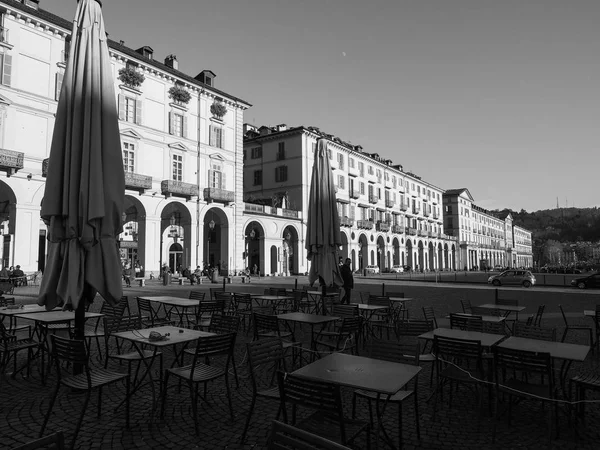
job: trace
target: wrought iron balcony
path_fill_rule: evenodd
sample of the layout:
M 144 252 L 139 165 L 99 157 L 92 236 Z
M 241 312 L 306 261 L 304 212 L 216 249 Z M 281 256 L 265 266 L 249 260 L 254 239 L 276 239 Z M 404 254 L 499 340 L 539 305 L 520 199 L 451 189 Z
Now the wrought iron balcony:
M 411 227 L 407 227 L 407 229 L 406 230 L 409 235 L 416 235 L 417 233 L 417 229 Z
M 340 217 L 340 225 L 342 226 L 349 227 L 353 227 L 354 223 L 354 219 L 346 217 Z
M 392 227 L 391 228 L 393 233 L 401 234 L 404 233 L 404 227 L 400 225 L 392 225 Z
M 4 149 L 0 149 L 0 170 L 6 172 L 9 177 L 15 173 L 19 170 L 23 168 L 24 153 L 11 150 Z
M 389 199 L 389 198 L 385 200 L 386 207 L 391 208 L 395 205 L 395 201 L 393 199 Z
M 373 221 L 367 220 L 358 220 L 357 223 L 357 227 L 361 229 L 369 229 L 369 230 L 373 229 L 373 225 L 374 225 Z
M 379 199 L 376 195 L 369 195 L 369 202 L 373 204 L 374 204 L 378 203 Z
M 163 180 L 161 183 L 161 192 L 165 197 L 169 197 L 174 196 L 186 198 L 186 200 L 190 200 L 193 197 L 199 195 L 199 189 L 197 185 L 180 181 L 172 180 Z
M 213 188 L 204 188 L 203 194 L 204 196 L 204 200 L 210 203 L 213 202 L 218 202 L 227 204 L 234 202 L 234 191 L 230 191 L 221 189 Z
M 390 224 L 386 222 L 377 222 L 376 227 L 377 231 L 386 232 L 388 232 L 390 229 Z
M 407 211 L 408 209 L 408 205 L 406 203 L 402 202 L 399 205 L 399 209 L 402 211 Z
M 421 236 L 427 236 L 427 231 L 423 230 L 418 230 L 418 235 Z
M 350 194 L 350 198 L 354 199 L 358 199 L 360 197 L 360 193 L 359 190 L 355 189 L 351 189 L 349 193 Z
M 45 177 L 47 176 L 49 160 L 49 158 L 47 158 L 43 160 L 42 165 L 42 176 Z
M 125 172 L 125 188 L 128 189 L 138 191 L 140 195 L 145 192 L 145 190 L 152 188 L 152 177 L 135 173 L 129 172 Z

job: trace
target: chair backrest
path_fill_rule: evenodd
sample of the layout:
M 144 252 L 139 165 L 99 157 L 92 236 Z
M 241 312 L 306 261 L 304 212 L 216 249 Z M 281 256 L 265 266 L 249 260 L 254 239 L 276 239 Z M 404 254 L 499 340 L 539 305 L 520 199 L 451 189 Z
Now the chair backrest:
M 9 305 L 15 305 L 15 298 L 13 297 L 0 297 L 0 307 L 5 307 Z
M 294 289 L 292 290 L 293 302 L 293 306 L 292 310 L 294 311 L 298 311 L 303 300 L 307 300 L 307 296 L 306 291 L 305 291 L 298 289 Z
M 481 316 L 468 315 L 459 313 L 450 313 L 450 324 L 452 329 L 457 329 L 469 331 L 477 331 L 481 332 L 483 328 L 483 322 Z
M 210 356 L 223 355 L 227 355 L 227 360 L 226 365 L 228 365 L 235 345 L 236 333 L 228 333 L 226 334 L 218 334 L 210 336 L 204 336 L 197 339 L 196 344 L 196 350 L 194 355 L 193 366 L 195 366 L 198 360 L 204 361 L 204 358 Z M 193 380 L 193 372 L 191 377 Z
M 390 303 L 389 297 L 385 296 L 380 296 L 371 294 L 372 295 L 369 295 L 368 303 L 369 305 L 388 306 L 389 308 L 391 301 Z
M 437 320 L 435 314 L 435 312 L 432 306 L 423 306 L 422 308 L 425 319 L 426 320 L 430 323 L 430 329 L 434 329 L 438 328 Z
M 219 334 L 224 334 L 237 332 L 239 328 L 240 322 L 240 318 L 236 316 L 216 314 L 211 317 L 210 323 L 207 331 Z
M 297 428 L 293 426 L 274 420 L 272 426 L 267 448 L 270 450 L 288 450 L 292 449 L 315 450 L 349 450 L 350 448 L 322 437 Z
M 340 335 L 352 334 L 356 334 L 361 330 L 362 322 L 362 318 L 359 316 L 354 316 L 350 317 L 343 317 L 339 329 Z
M 189 299 L 201 301 L 204 301 L 206 294 L 205 292 L 198 290 L 191 290 L 189 293 Z
M 261 333 L 267 332 L 280 334 L 279 321 L 275 315 L 263 314 L 257 312 L 253 310 L 253 323 L 254 327 L 255 339 L 259 339 Z
M 62 431 L 57 431 L 57 432 L 29 442 L 14 448 L 14 450 L 36 450 L 40 449 L 59 450 L 65 450 L 64 435 Z
M 0 343 L 6 352 L 9 343 L 16 340 L 16 336 L 8 331 L 8 330 L 4 324 L 0 320 Z
M 215 293 L 218 292 L 223 292 L 226 290 L 222 287 L 218 287 L 220 288 L 209 288 L 210 292 L 210 297 L 213 301 L 215 298 Z
M 72 371 L 74 367 L 83 367 L 88 383 L 88 387 L 91 388 L 91 379 L 89 367 L 89 352 L 85 340 L 79 340 L 71 339 L 56 335 L 51 335 L 52 351 L 57 370 L 58 381 L 60 382 L 63 373 L 69 367 Z
M 501 316 L 501 312 L 500 309 L 496 308 L 485 308 L 477 306 L 472 306 L 471 309 L 471 314 L 476 315 L 500 316 Z
M 520 322 L 515 322 L 513 329 L 513 336 L 518 337 L 541 340 L 552 341 L 556 341 L 556 328 L 545 328 L 532 325 L 527 325 Z
M 504 322 L 494 322 L 484 321 L 482 324 L 482 330 L 484 333 L 504 335 L 508 335 L 508 331 L 506 327 Z
M 496 384 L 502 384 L 508 372 L 511 376 L 526 380 L 530 383 L 534 380 L 540 380 L 538 384 L 542 384 L 541 379 L 547 380 L 548 394 L 552 399 L 554 390 L 554 379 L 552 359 L 549 353 L 544 353 L 504 348 L 497 346 L 493 347 L 495 374 Z M 544 378 L 536 377 L 530 377 L 530 375 L 540 375 Z
M 469 299 L 464 299 L 460 301 L 463 312 L 464 313 L 472 313 L 472 306 Z
M 336 384 L 319 381 L 311 380 L 288 373 L 278 372 L 278 378 L 280 394 L 282 405 L 281 409 L 284 417 L 285 422 L 287 422 L 287 405 L 299 406 L 319 411 L 325 415 L 331 420 L 339 423 L 341 441 L 346 443 L 346 432 L 344 424 L 340 387 Z
M 405 298 L 405 294 L 404 292 L 396 291 L 386 291 L 385 294 L 388 297 L 401 298 Z
M 246 343 L 249 370 L 254 391 L 261 387 L 265 386 L 272 387 L 276 379 L 275 374 L 280 370 L 286 371 L 285 355 L 282 342 L 280 338 L 277 337 L 273 338 L 267 338 Z
M 264 315 L 272 315 L 274 314 L 274 310 L 272 305 L 256 305 L 252 304 L 251 308 L 253 313 L 256 313 Z
M 339 318 L 350 317 L 356 317 L 360 315 L 359 313 L 358 304 L 352 305 L 338 304 L 334 304 L 332 310 L 331 315 L 335 317 L 341 317 Z
M 396 332 L 398 336 L 418 336 L 427 332 L 431 330 L 430 321 L 426 320 L 407 320 L 397 321 Z
M 108 340 L 113 333 L 117 332 L 122 330 L 121 323 L 123 317 L 117 316 L 111 316 L 109 315 L 102 318 L 105 340 Z
M 374 339 L 370 341 L 367 347 L 367 355 L 371 358 L 395 362 L 419 365 L 420 347 L 418 342 L 413 339 L 405 339 L 393 340 Z
M 223 304 L 223 308 L 225 312 L 232 312 L 233 294 L 229 292 L 215 292 L 214 296 L 214 300 Z
M 533 319 L 533 325 L 540 327 L 543 315 L 545 309 L 545 305 L 539 305 L 535 316 Z
M 450 364 L 455 365 L 471 372 L 473 376 L 478 377 L 483 373 L 482 352 L 481 342 L 477 341 L 453 338 L 434 335 L 433 352 L 436 356 L 436 364 L 444 366 Z M 438 367 L 438 374 L 440 372 Z M 470 371 L 473 369 L 474 373 Z
M 119 322 L 120 326 L 119 327 L 119 331 L 138 330 L 142 328 L 142 318 L 140 312 L 139 313 L 127 316 L 121 318 Z
M 121 317 L 124 315 L 125 309 L 128 309 L 128 297 L 124 295 L 116 305 L 112 305 L 108 302 L 104 301 L 101 307 L 100 313 L 104 314 L 104 316 L 112 316 Z

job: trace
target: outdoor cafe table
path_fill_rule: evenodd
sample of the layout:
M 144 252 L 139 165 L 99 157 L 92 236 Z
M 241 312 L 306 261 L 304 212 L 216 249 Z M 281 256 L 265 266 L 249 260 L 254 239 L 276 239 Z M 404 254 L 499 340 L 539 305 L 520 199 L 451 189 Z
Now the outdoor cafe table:
M 274 309 L 283 302 L 294 299 L 290 296 L 270 295 L 259 295 L 252 295 L 252 299 L 257 306 L 264 306 L 270 304 Z
M 167 317 L 170 317 L 171 311 L 174 310 L 179 317 L 179 321 L 178 326 L 183 327 L 184 316 L 188 308 L 196 308 L 199 304 L 199 300 L 193 299 L 187 299 L 178 297 L 164 296 L 145 296 L 140 298 L 154 302 L 159 303 L 163 308 Z M 166 306 L 170 307 L 168 311 Z
M 460 316 L 475 317 L 481 317 L 483 322 L 497 323 L 504 322 L 506 318 L 505 316 L 482 315 L 478 314 L 472 314 L 460 312 Z M 445 317 L 447 318 L 451 317 L 449 315 Z
M 4 321 L 7 316 L 9 320 L 9 329 L 13 329 L 16 324 L 15 315 L 36 313 L 47 312 L 46 307 L 35 304 L 28 305 L 20 305 L 15 308 L 5 307 L 0 307 L 0 322 Z M 56 311 L 61 309 L 58 307 L 53 309 Z
M 369 333 L 374 339 L 376 336 L 374 332 L 370 323 L 371 319 L 377 312 L 382 310 L 389 309 L 389 306 L 381 305 L 376 305 L 358 303 L 358 308 L 359 312 L 363 318 L 363 325 L 366 332 L 365 339 Z
M 405 302 L 410 302 L 415 300 L 417 300 L 413 298 L 397 297 L 391 296 L 387 298 L 390 300 L 388 301 L 392 302 L 392 305 L 396 319 L 398 319 L 399 315 L 402 310 L 403 307 L 406 312 L 406 319 L 408 319 L 408 312 L 405 307 Z
M 326 382 L 354 389 L 360 389 L 377 393 L 376 404 L 377 419 L 376 448 L 378 445 L 379 431 L 382 430 L 390 446 L 391 440 L 382 427 L 382 417 L 388 399 L 413 379 L 422 369 L 418 366 L 387 361 L 341 353 L 334 353 L 324 357 L 293 372 L 293 374 L 312 380 Z M 384 404 L 380 409 L 380 397 L 383 397 Z
M 311 337 L 310 347 L 312 351 L 315 349 L 314 338 L 314 325 L 321 325 L 322 329 L 329 323 L 334 322 L 340 320 L 340 317 L 318 315 L 299 312 L 289 312 L 291 313 L 280 314 L 276 316 L 279 320 L 290 322 L 294 322 L 299 323 L 306 324 L 310 325 Z
M 590 349 L 590 346 L 551 341 L 540 340 L 527 338 L 515 337 L 511 336 L 498 345 L 499 348 L 503 348 L 517 350 L 522 350 L 540 353 L 549 353 L 552 359 L 558 359 L 563 361 L 559 374 L 560 378 L 560 386 L 565 394 L 565 385 L 567 373 L 573 361 L 582 362 L 585 360 Z
M 327 314 L 326 302 L 327 298 L 334 298 L 338 296 L 338 293 L 326 293 L 324 297 L 322 291 L 306 291 L 307 296 L 310 304 L 311 301 L 315 306 L 314 310 L 316 314 L 328 315 Z
M 516 313 L 517 321 L 518 319 L 518 313 L 526 309 L 526 307 L 522 306 L 509 305 L 494 303 L 486 303 L 488 304 L 477 305 L 473 305 L 481 308 L 494 309 L 504 311 L 508 313 L 506 316 L 512 312 Z
M 503 340 L 507 336 L 503 335 L 462 330 L 458 329 L 440 328 L 436 328 L 435 330 L 429 331 L 418 336 L 419 339 L 429 340 L 433 340 L 435 336 L 445 337 L 459 339 L 474 341 L 480 341 L 482 347 L 489 348 Z
M 112 334 L 115 338 L 131 342 L 136 351 L 142 356 L 141 360 L 146 365 L 146 371 L 131 390 L 130 396 L 140 388 L 146 375 L 150 377 L 152 392 L 154 398 L 154 386 L 152 374 L 152 366 L 159 350 L 169 347 L 173 349 L 175 356 L 172 367 L 179 363 L 183 363 L 180 359 L 185 349 L 190 342 L 194 342 L 201 337 L 214 336 L 215 333 L 194 330 L 172 326 L 159 326 L 161 327 L 148 328 L 118 332 Z M 150 341 L 149 336 L 152 331 L 168 336 L 166 340 Z M 153 347 L 153 353 L 150 360 L 144 357 L 144 347 Z M 160 372 L 159 400 L 163 389 L 162 382 L 162 373 L 163 369 L 161 363 Z M 176 346 L 181 344 L 181 348 L 177 350 Z

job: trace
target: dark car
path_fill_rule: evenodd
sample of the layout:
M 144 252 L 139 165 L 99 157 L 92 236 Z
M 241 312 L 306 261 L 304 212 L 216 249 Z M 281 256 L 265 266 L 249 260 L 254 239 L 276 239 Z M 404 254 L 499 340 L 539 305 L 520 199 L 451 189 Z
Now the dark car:
M 585 277 L 576 278 L 571 281 L 571 285 L 580 288 L 578 289 L 595 288 L 600 288 L 600 273 L 595 273 Z

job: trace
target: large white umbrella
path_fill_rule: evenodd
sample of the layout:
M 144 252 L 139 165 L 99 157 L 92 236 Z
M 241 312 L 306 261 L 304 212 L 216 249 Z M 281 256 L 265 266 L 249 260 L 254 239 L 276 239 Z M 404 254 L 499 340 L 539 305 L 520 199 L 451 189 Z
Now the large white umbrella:
M 307 250 L 307 257 L 311 262 L 308 280 L 311 287 L 318 279 L 325 293 L 325 287 L 334 285 L 343 286 L 343 281 L 339 270 L 338 259 L 338 249 L 342 245 L 339 216 L 337 208 L 333 175 L 327 152 L 327 141 L 319 138 L 315 152 L 308 208 L 307 229 L 305 246 Z
M 108 302 L 115 304 L 122 297 L 121 268 L 116 237 L 122 229 L 122 216 L 124 200 L 124 180 L 118 119 L 111 65 L 100 2 L 96 0 L 79 0 L 73 25 L 71 46 L 56 115 L 41 215 L 48 226 L 48 259 L 37 303 L 49 309 L 59 306 L 83 311 L 84 300 L 91 302 L 97 292 Z M 83 321 L 83 312 L 78 315 Z

